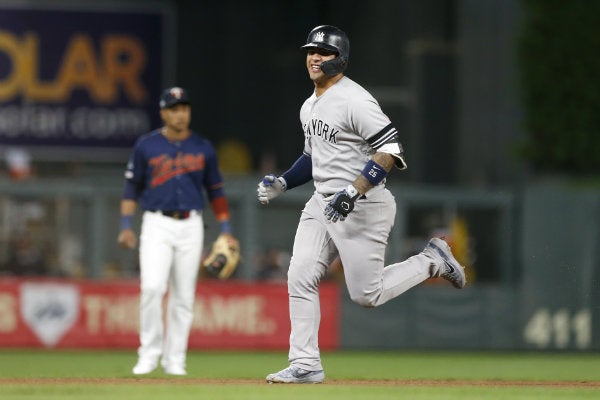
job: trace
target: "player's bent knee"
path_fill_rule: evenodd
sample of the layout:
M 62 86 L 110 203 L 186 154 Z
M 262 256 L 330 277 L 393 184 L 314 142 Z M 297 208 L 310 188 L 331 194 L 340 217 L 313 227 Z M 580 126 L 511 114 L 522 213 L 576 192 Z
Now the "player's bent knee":
M 377 302 L 379 297 L 377 294 L 377 296 L 372 294 L 358 294 L 353 295 L 351 294 L 350 296 L 352 301 L 357 304 L 363 307 L 368 308 L 373 308 L 377 306 Z
M 367 297 L 361 297 L 363 296 L 359 297 L 351 297 L 352 301 L 359 305 L 359 306 L 367 308 L 371 308 L 375 307 L 376 302 Z

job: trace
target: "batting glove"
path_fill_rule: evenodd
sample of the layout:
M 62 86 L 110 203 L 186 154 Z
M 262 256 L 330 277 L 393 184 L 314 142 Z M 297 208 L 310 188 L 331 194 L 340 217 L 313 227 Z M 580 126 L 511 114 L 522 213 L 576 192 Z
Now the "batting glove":
M 268 204 L 270 200 L 277 197 L 287 189 L 287 183 L 283 177 L 277 177 L 273 174 L 268 174 L 270 175 L 266 175 L 258 185 L 257 192 L 257 197 L 259 202 L 263 204 Z
M 348 215 L 354 208 L 354 203 L 360 194 L 353 185 L 349 185 L 346 189 L 336 193 L 329 202 L 324 211 L 326 218 L 332 222 L 344 221 Z

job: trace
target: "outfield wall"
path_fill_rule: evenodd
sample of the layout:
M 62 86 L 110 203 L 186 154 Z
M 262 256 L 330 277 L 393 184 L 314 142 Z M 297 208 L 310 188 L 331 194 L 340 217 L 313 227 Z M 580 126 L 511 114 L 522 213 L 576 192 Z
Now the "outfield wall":
M 350 302 L 342 284 L 339 288 L 339 333 L 330 347 L 355 348 L 437 348 L 571 350 L 577 351 L 600 350 L 600 191 L 559 183 L 533 185 L 521 191 L 491 190 L 470 190 L 390 185 L 398 206 L 395 225 L 389 239 L 387 260 L 403 259 L 419 249 L 430 234 L 449 235 L 456 256 L 466 267 L 470 284 L 459 292 L 443 281 L 428 282 L 377 309 L 364 309 Z M 61 279 L 73 279 L 69 271 L 84 272 L 76 278 L 89 288 L 106 280 L 132 282 L 137 281 L 137 257 L 135 252 L 119 249 L 116 243 L 120 186 L 111 181 L 98 180 L 94 182 L 33 182 L 17 185 L 0 183 L 0 265 L 8 265 L 10 257 L 24 243 L 13 240 L 26 231 L 25 243 L 43 245 L 21 251 L 33 260 L 41 249 L 50 249 L 43 275 Z M 234 229 L 241 242 L 243 261 L 230 284 L 242 283 L 259 292 L 264 284 L 278 285 L 280 289 L 271 301 L 285 314 L 287 305 L 284 277 L 300 210 L 310 194 L 310 185 L 290 191 L 268 207 L 261 206 L 255 199 L 256 178 L 228 179 Z M 0 329 L 5 329 L 24 313 L 16 305 L 20 298 L 19 289 L 12 287 L 11 271 L 0 268 Z M 287 337 L 283 333 L 275 341 L 239 341 L 216 344 L 220 346 L 286 347 Z M 280 269 L 277 277 L 258 277 L 257 272 L 266 266 L 264 254 L 273 250 Z M 217 235 L 216 225 L 207 212 L 207 242 Z M 339 269 L 327 277 L 330 282 L 343 281 L 343 273 Z M 0 346 L 12 346 L 20 343 L 0 340 Z M 22 271 L 16 271 L 17 278 L 29 280 Z
M 102 281 L 86 281 L 47 279 L 0 279 L 0 347 L 96 348 L 136 348 L 139 344 L 139 283 L 134 280 Z M 212 281 L 199 283 L 196 297 L 193 322 L 189 343 L 190 348 L 199 349 L 287 349 L 290 327 L 288 313 L 287 286 L 280 283 L 268 283 L 252 284 L 234 281 L 224 283 Z M 340 295 L 338 285 L 325 283 L 321 288 L 322 314 L 320 345 L 325 351 L 339 348 Z

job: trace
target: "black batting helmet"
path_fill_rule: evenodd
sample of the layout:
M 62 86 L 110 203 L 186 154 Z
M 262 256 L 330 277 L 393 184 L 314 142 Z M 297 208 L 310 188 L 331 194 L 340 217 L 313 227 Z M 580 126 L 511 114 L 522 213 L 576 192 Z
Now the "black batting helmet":
M 347 67 L 349 58 L 350 46 L 349 40 L 346 34 L 340 29 L 334 26 L 328 25 L 322 25 L 314 28 L 309 34 L 305 45 L 300 48 L 309 48 L 314 47 L 324 49 L 336 53 L 337 57 L 329 61 L 323 62 L 320 69 L 327 75 L 332 76 L 344 71 Z

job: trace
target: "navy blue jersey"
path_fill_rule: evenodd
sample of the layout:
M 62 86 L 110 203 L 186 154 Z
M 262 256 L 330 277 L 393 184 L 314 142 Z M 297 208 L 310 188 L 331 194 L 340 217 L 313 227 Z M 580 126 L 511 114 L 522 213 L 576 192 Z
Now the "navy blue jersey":
M 127 166 L 125 177 L 127 186 L 134 187 L 133 191 L 126 191 L 124 197 L 139 201 L 141 208 L 145 210 L 202 210 L 206 206 L 202 189 L 206 190 L 210 200 L 224 196 L 222 188 L 223 181 L 217 162 L 216 151 L 210 142 L 206 139 L 193 132 L 188 138 L 182 141 L 171 142 L 158 129 L 140 137 L 135 144 Z

